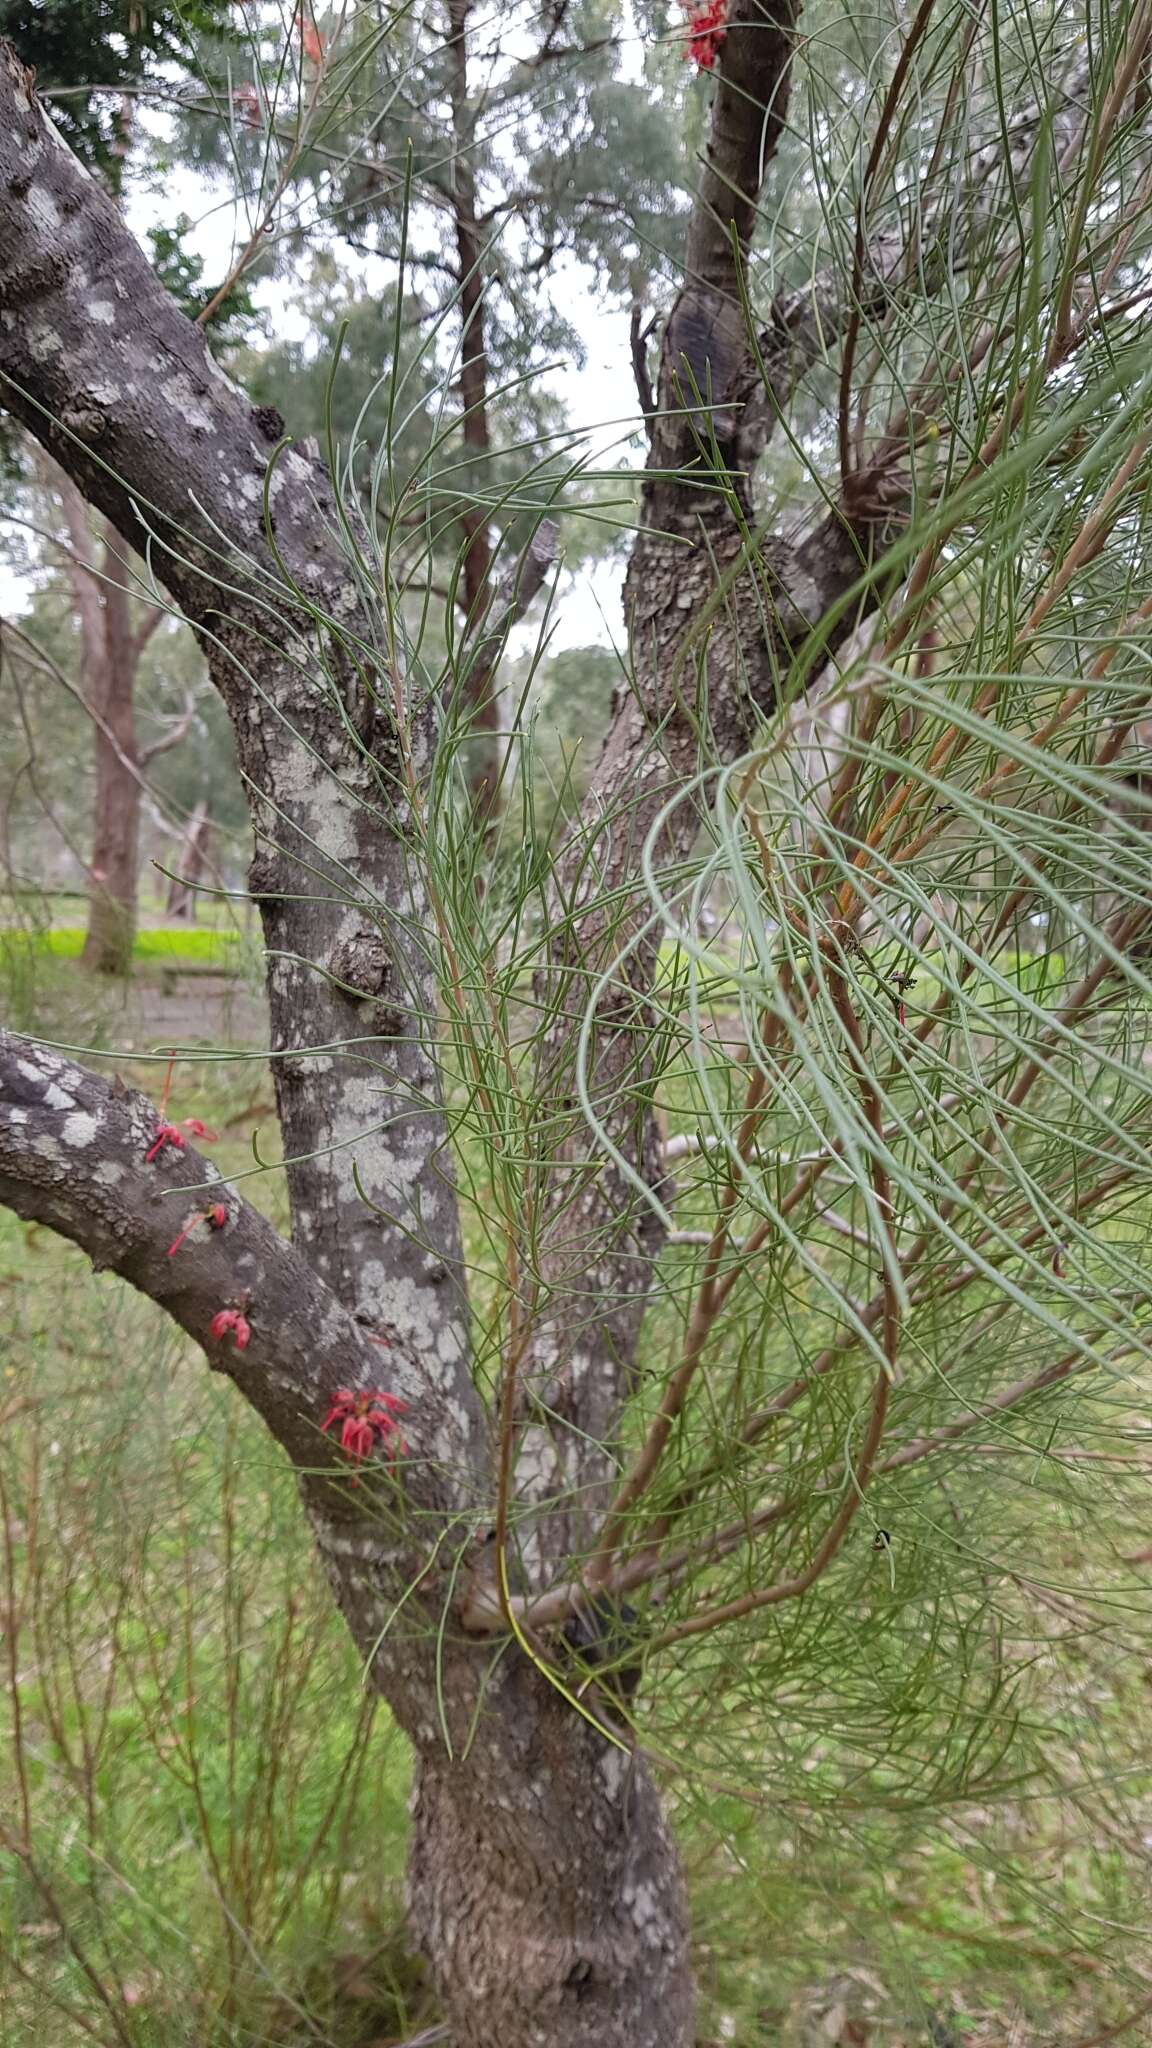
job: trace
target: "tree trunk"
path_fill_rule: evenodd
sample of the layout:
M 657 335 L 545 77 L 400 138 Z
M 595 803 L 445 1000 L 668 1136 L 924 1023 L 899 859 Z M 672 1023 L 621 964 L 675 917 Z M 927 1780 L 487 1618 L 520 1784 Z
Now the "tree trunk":
M 475 464 L 465 482 L 481 501 L 461 513 L 459 524 L 463 552 L 462 577 L 468 631 L 482 636 L 493 595 L 493 560 L 488 510 L 481 499 L 492 483 L 486 468 L 491 449 L 488 403 L 489 374 L 485 301 L 484 244 L 478 220 L 475 168 L 475 111 L 471 100 L 468 70 L 468 29 L 472 0 L 447 0 L 453 142 L 452 192 L 462 334 L 459 380 L 465 448 Z M 466 684 L 472 763 L 469 788 L 479 818 L 490 819 L 499 807 L 501 697 L 495 661 L 482 643 L 473 659 Z
M 131 970 L 137 915 L 140 797 L 134 715 L 134 695 L 137 664 L 127 594 L 123 586 L 118 540 L 110 530 L 105 542 L 105 574 L 98 601 L 103 621 L 95 646 L 85 637 L 84 671 L 86 696 L 99 721 L 95 729 L 95 783 L 88 927 L 82 957 L 84 965 L 98 974 L 127 976 Z
M 196 922 L 196 890 L 207 863 L 212 828 L 205 802 L 199 801 L 190 817 L 176 862 L 176 873 L 170 881 L 166 904 L 166 914 L 172 918 Z
M 381 1360 L 359 1317 L 332 1294 L 309 1257 L 287 1244 L 192 1147 L 166 1150 L 146 1173 L 140 1164 L 157 1119 L 147 1098 L 0 1029 L 0 1202 L 80 1243 L 98 1267 L 119 1272 L 190 1332 L 257 1411 L 294 1463 L 320 1558 L 365 1668 L 412 1742 L 417 1760 L 409 1887 L 413 1933 L 429 1961 L 459 2048 L 692 2048 L 692 1996 L 684 1892 L 678 1858 L 645 1763 L 611 1743 L 517 1648 L 442 1623 L 457 1578 L 486 1579 L 491 1549 L 481 1517 L 463 1548 L 443 1546 L 443 1573 L 426 1553 L 427 1529 L 451 1502 L 459 1515 L 462 1462 L 454 1453 L 452 1396 L 414 1378 L 427 1364 L 395 1337 L 386 1377 L 408 1399 L 407 1438 L 403 1496 L 413 1513 L 399 1514 L 386 1469 L 366 1473 L 355 1491 L 318 1457 L 318 1422 L 336 1386 L 378 1383 Z M 196 1230 L 174 1259 L 167 1250 L 175 1227 L 188 1221 L 185 1186 L 196 1217 L 214 1180 L 225 1222 Z M 243 1299 L 250 1324 L 242 1349 L 210 1327 L 221 1305 Z M 390 1626 L 403 1602 L 404 1629 Z
M 383 1690 L 417 1750 L 409 1859 L 409 1908 L 412 1931 L 431 1964 L 455 2048 L 692 2048 L 694 2008 L 686 1898 L 679 1857 L 644 1760 L 608 1741 L 533 1664 L 514 1647 L 494 1657 L 491 1642 L 446 1644 L 439 1671 L 428 1651 L 428 1634 L 417 1632 L 406 1660 L 392 1646 Z M 362 1553 L 352 1559 L 342 1535 L 314 1513 L 313 1526 L 337 1601 L 369 1662 L 378 1648 L 389 1597 Z M 596 1709 L 610 1721 L 610 1705 L 595 1699 Z
M 524 1744 L 522 1768 L 484 1782 L 483 1766 L 456 1767 L 439 1754 L 419 1764 L 410 1851 L 410 1910 L 413 1929 L 433 1964 L 455 2048 L 634 2048 L 692 2048 L 693 2000 L 683 1885 L 676 1851 L 646 1772 L 595 1735 L 582 1742 L 573 1710 L 560 1700 Z
M 82 959 L 96 973 L 125 976 L 131 969 L 137 911 L 140 780 L 134 718 L 134 690 L 140 652 L 147 636 L 134 633 L 121 540 L 112 521 L 106 521 L 99 567 L 85 500 L 72 478 L 60 467 L 46 465 L 46 483 L 59 497 L 68 535 L 67 568 L 81 641 L 81 678 L 83 697 L 94 726 L 95 786 L 89 880 L 89 922 Z

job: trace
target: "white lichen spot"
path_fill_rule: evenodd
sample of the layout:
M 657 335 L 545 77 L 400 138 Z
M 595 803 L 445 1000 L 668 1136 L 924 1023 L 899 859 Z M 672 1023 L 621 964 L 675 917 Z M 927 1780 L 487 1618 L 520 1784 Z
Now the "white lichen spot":
M 182 373 L 166 377 L 163 388 L 163 394 L 173 409 L 177 411 L 188 426 L 207 432 L 211 431 L 214 423 L 212 416 L 197 396 L 189 378 Z
M 623 1752 L 615 1748 L 610 1748 L 602 1754 L 597 1765 L 597 1771 L 609 1800 L 615 1802 L 626 1774 L 628 1761 Z
M 29 189 L 26 200 L 27 209 L 36 225 L 44 234 L 53 234 L 60 226 L 60 214 L 52 195 L 41 184 L 35 183 Z
M 65 1089 L 61 1087 L 54 1081 L 50 1081 L 44 1091 L 43 1101 L 47 1108 L 58 1110 L 69 1110 L 75 1107 L 75 1097 Z
M 61 1131 L 63 1143 L 75 1149 L 83 1149 L 94 1143 L 99 1127 L 97 1117 L 87 1112 L 75 1111 L 65 1118 Z
M 633 1886 L 625 1887 L 623 1895 L 625 1903 L 629 1906 L 633 1921 L 645 1941 L 652 1944 L 659 1943 L 662 1935 L 663 1917 L 658 1896 L 654 1888 L 648 1882 L 640 1881 Z
M 102 1161 L 97 1164 L 94 1173 L 94 1179 L 101 1185 L 108 1187 L 116 1187 L 125 1179 L 127 1169 L 115 1161 Z
M 55 329 L 45 322 L 39 322 L 29 329 L 29 345 L 35 356 L 46 358 L 60 354 L 64 348 L 63 339 Z
M 352 802 L 343 791 L 331 787 L 318 796 L 310 807 L 310 825 L 312 836 L 320 852 L 337 861 L 348 862 L 354 859 L 358 851 L 357 825 L 358 815 Z M 308 780 L 314 781 L 316 770 L 312 764 Z
M 107 300 L 98 298 L 89 301 L 87 310 L 90 318 L 95 322 L 102 325 L 114 325 L 116 316 L 114 306 Z

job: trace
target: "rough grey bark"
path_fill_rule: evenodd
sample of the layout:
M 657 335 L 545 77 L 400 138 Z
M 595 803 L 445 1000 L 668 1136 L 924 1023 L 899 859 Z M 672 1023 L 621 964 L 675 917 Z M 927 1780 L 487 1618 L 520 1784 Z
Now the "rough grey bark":
M 614 983 L 600 1000 L 585 1081 L 599 1120 L 631 1171 L 607 1157 L 576 1108 L 572 1031 L 559 1028 L 548 1040 L 548 1095 L 571 1112 L 557 1147 L 570 1168 L 588 1170 L 579 1199 L 556 1179 L 544 1197 L 546 1303 L 523 1367 L 523 1441 L 517 1497 L 536 1506 L 521 1544 L 525 1566 L 544 1584 L 568 1555 L 585 1553 L 618 1471 L 615 1436 L 665 1229 L 632 1176 L 663 1196 L 659 1135 L 651 1110 L 653 1017 L 648 1001 L 660 933 L 642 930 L 651 908 L 637 881 L 642 847 L 663 810 L 707 766 L 734 760 L 754 744 L 784 682 L 797 694 L 858 630 L 883 594 L 871 570 L 906 511 L 906 478 L 888 457 L 848 478 L 834 501 L 791 534 L 758 534 L 752 496 L 753 473 L 796 387 L 842 341 L 853 305 L 841 266 L 774 300 L 769 321 L 752 339 L 739 272 L 753 238 L 759 197 L 787 116 L 791 41 L 800 10 L 793 0 L 743 0 L 731 10 L 685 257 L 685 280 L 663 334 L 641 519 L 624 586 L 632 660 L 631 688 L 620 690 L 574 837 L 573 873 L 602 829 L 597 895 L 618 898 L 610 928 L 599 909 L 565 924 L 550 966 L 551 993 L 570 1016 L 587 1008 L 598 976 L 614 968 Z M 988 214 L 992 181 L 1004 171 L 1018 195 L 1025 191 L 1044 124 L 1058 162 L 1074 149 L 1083 123 L 1090 64 L 1080 54 L 1048 105 L 1025 106 L 1009 124 L 1007 159 L 999 141 L 975 153 L 961 190 L 925 204 L 917 267 L 905 233 L 876 232 L 865 249 L 856 308 L 862 318 L 881 316 L 913 278 L 919 293 L 943 285 L 957 249 L 939 246 L 944 232 L 977 230 Z M 690 854 L 708 804 L 705 795 L 667 813 L 658 844 L 658 866 L 667 876 Z M 633 882 L 633 908 L 621 916 L 618 894 Z
M 537 1508 L 520 1540 L 523 1562 L 538 1584 L 546 1582 L 563 1558 L 585 1551 L 616 1474 L 616 1430 L 665 1229 L 632 1176 L 660 1192 L 649 993 L 659 941 L 639 878 L 641 849 L 665 806 L 709 763 L 733 760 L 746 750 L 812 630 L 833 615 L 819 639 L 823 658 L 837 649 L 875 599 L 868 570 L 893 509 L 882 494 L 837 504 L 797 537 L 774 535 L 750 546 L 750 473 L 768 435 L 770 411 L 746 403 L 760 383 L 739 286 L 760 195 L 786 116 L 795 5 L 742 0 L 730 15 L 685 261 L 685 282 L 666 326 L 639 530 L 624 588 L 633 667 L 630 688 L 619 690 L 560 892 L 567 912 L 545 979 L 550 1000 L 569 1018 L 586 1010 L 599 975 L 614 977 L 599 1003 L 586 1077 L 590 1102 L 626 1165 L 607 1159 L 577 1100 L 574 1033 L 562 1020 L 547 1039 L 545 1093 L 567 1118 L 552 1147 L 568 1169 L 545 1187 L 541 1263 L 547 1292 L 524 1364 L 518 1499 Z M 671 873 L 693 848 L 706 802 L 679 803 L 664 820 L 657 851 L 660 870 Z M 615 898 L 612 922 L 596 907 L 581 916 L 576 880 L 599 836 L 596 899 Z
M 253 879 L 269 949 L 276 1051 L 304 1050 L 275 1064 L 288 1155 L 316 1155 L 288 1167 L 294 1218 L 324 1276 L 353 1293 L 368 1317 L 425 1339 L 459 1396 L 462 1446 L 475 1432 L 476 1408 L 467 1390 L 465 1318 L 458 1283 L 459 1236 L 436 1108 L 437 1082 L 426 1026 L 434 1002 L 420 877 L 407 858 L 398 740 L 375 703 L 392 685 L 348 555 L 337 545 L 330 483 L 321 465 L 293 448 L 282 457 L 268 485 L 276 554 L 301 601 L 293 605 L 265 531 L 263 491 L 282 422 L 234 387 L 156 280 L 114 207 L 60 142 L 11 53 L 0 68 L 0 177 L 6 200 L 0 225 L 0 367 L 7 403 L 163 580 L 197 631 L 233 720 L 260 843 Z M 326 974 L 332 950 L 357 939 L 367 907 L 389 962 L 380 986 L 351 999 Z M 332 656 L 328 620 L 361 647 L 359 674 Z M 371 1199 L 399 1219 L 394 1226 L 357 1199 L 351 1158 Z M 417 726 L 404 736 L 417 754 L 429 741 Z M 376 754 L 365 745 L 379 724 Z
M 252 876 L 268 949 L 274 1064 L 296 1253 L 242 1208 L 224 1230 L 197 1229 L 172 1261 L 166 1251 L 184 1217 L 156 1197 L 204 1178 L 203 1163 L 168 1148 L 146 1163 L 154 1112 L 55 1058 L 9 1040 L 0 1051 L 0 1199 L 69 1236 L 159 1301 L 203 1344 L 212 1314 L 242 1290 L 253 1337 L 242 1355 L 208 1338 L 209 1361 L 230 1371 L 295 1463 L 333 1590 L 376 1680 L 416 1747 L 417 1787 L 412 1857 L 412 1911 L 460 2043 L 688 2048 L 692 2001 L 680 1867 L 647 1776 L 567 1706 L 532 1663 L 450 1630 L 436 1671 L 437 1628 L 464 1554 L 484 1569 L 489 1441 L 470 1373 L 456 1206 L 439 1099 L 431 920 L 411 842 L 410 786 L 426 765 L 431 733 L 406 704 L 355 565 L 338 543 L 328 475 L 297 449 L 268 467 L 282 424 L 232 385 L 156 281 L 116 212 L 54 134 L 14 53 L 0 51 L 0 369 L 6 402 L 163 581 L 198 633 L 232 718 L 260 847 Z M 319 1428 L 326 1394 L 384 1385 L 406 1398 L 408 1450 L 394 1518 L 366 1513 L 373 1489 L 318 1484 L 307 1468 L 333 1462 Z M 384 1630 L 404 1592 L 407 1629 Z M 448 1700 L 450 1752 L 439 1715 Z
M 487 342 L 485 248 L 479 221 L 476 181 L 476 107 L 470 88 L 468 42 L 471 0 L 447 0 L 445 45 L 448 62 L 452 136 L 452 204 L 462 334 L 458 387 L 463 409 L 463 445 L 475 464 L 474 481 L 480 493 L 489 485 L 484 466 L 492 453 L 488 398 L 490 374 Z M 471 789 L 480 816 L 491 815 L 498 806 L 500 701 L 493 662 L 472 659 L 465 684 L 466 702 L 474 737 Z M 482 635 L 494 592 L 494 562 L 488 507 L 478 502 L 462 512 L 459 522 L 463 548 L 462 577 L 468 632 Z

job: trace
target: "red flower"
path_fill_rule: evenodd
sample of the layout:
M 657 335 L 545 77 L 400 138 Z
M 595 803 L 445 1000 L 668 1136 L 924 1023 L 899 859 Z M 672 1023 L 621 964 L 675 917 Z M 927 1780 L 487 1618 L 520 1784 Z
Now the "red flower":
M 231 1333 L 237 1350 L 242 1351 L 247 1348 L 251 1334 L 250 1324 L 242 1312 L 233 1308 L 226 1308 L 217 1312 L 210 1323 L 209 1336 L 216 1340 L 220 1340 Z
M 390 1457 L 406 1448 L 395 1418 L 406 1411 L 407 1403 L 382 1389 L 359 1392 L 340 1388 L 333 1396 L 329 1411 L 320 1428 L 325 1432 L 340 1423 L 339 1442 L 357 1466 L 373 1454 L 379 1445 L 388 1444 Z
M 155 1138 L 145 1156 L 145 1163 L 152 1163 L 160 1154 L 166 1145 L 178 1150 L 185 1147 L 186 1141 L 182 1131 L 175 1125 L 162 1121 L 159 1125 Z
M 182 1132 L 188 1131 L 195 1137 L 208 1142 L 216 1142 L 217 1134 L 208 1128 L 200 1119 L 193 1117 L 185 1119 L 181 1128 L 167 1120 L 166 1113 L 176 1056 L 171 1056 L 168 1062 L 158 1113 L 158 1129 L 153 1142 L 145 1156 L 145 1163 L 152 1163 L 167 1145 L 178 1151 L 185 1148 L 187 1142 Z
M 167 1257 L 173 1257 L 187 1238 L 200 1222 L 207 1222 L 212 1230 L 223 1229 L 228 1219 L 226 1206 L 222 1203 L 213 1205 L 204 1211 L 197 1212 L 191 1216 L 167 1250 Z
M 726 38 L 727 28 L 728 0 L 702 0 L 702 4 L 688 7 L 688 34 L 685 44 L 685 56 L 695 62 L 700 69 L 712 69 Z

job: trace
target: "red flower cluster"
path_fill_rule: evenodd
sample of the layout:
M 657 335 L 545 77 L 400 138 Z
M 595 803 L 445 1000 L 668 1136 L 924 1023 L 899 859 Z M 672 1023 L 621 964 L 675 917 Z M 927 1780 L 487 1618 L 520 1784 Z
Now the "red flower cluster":
M 243 1313 L 233 1308 L 226 1308 L 221 1310 L 213 1317 L 209 1327 L 209 1335 L 215 1340 L 220 1340 L 231 1333 L 237 1350 L 242 1351 L 247 1348 L 251 1335 L 251 1327 Z
M 689 25 L 684 54 L 701 69 L 712 69 L 723 46 L 727 32 L 728 0 L 703 0 L 703 3 L 689 8 Z
M 184 1135 L 185 1130 L 196 1138 L 209 1143 L 217 1142 L 217 1133 L 211 1130 L 199 1119 L 192 1117 L 184 1120 L 182 1127 L 163 1121 L 159 1125 L 155 1139 L 145 1156 L 145 1163 L 152 1163 L 167 1145 L 175 1149 L 184 1149 L 187 1141 Z
M 406 1411 L 406 1403 L 390 1393 L 380 1390 L 358 1392 L 340 1388 L 333 1396 L 329 1412 L 321 1426 L 324 1433 L 336 1424 L 340 1424 L 339 1440 L 342 1448 L 358 1465 L 371 1456 L 379 1443 L 389 1445 L 389 1456 L 406 1448 L 395 1418 Z

